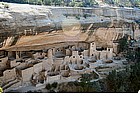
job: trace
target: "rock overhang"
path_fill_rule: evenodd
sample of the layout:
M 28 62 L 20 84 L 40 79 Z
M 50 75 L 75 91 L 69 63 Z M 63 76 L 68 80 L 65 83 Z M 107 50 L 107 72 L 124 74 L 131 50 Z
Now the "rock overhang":
M 81 8 L 75 7 L 56 7 L 42 6 L 18 4 L 9 4 L 9 8 L 7 9 L 0 9 L 1 14 L 0 19 L 0 28 L 1 26 L 0 33 L 0 41 L 3 42 L 6 38 L 6 41 L 8 37 L 19 36 L 18 40 L 17 41 L 14 45 L 7 47 L 7 46 L 0 49 L 2 50 L 6 50 L 14 48 L 19 48 L 34 46 L 39 46 L 60 43 L 68 42 L 87 41 L 88 43 L 88 40 L 93 41 L 91 38 L 93 37 L 93 32 L 99 28 L 106 28 L 106 29 L 114 27 L 117 28 L 121 28 L 125 24 L 130 24 L 134 23 L 139 20 L 140 10 L 140 9 L 133 8 L 129 8 L 107 7 L 99 7 L 89 8 L 79 7 Z M 80 36 L 79 34 L 75 37 L 74 35 L 72 39 L 71 37 L 63 34 L 63 27 L 62 24 L 64 20 L 67 20 L 72 17 L 73 17 L 79 22 L 81 27 L 80 30 Z M 50 39 L 44 35 L 41 39 L 39 36 L 43 34 L 48 34 L 54 36 L 54 42 L 44 42 L 46 43 L 43 42 Z M 61 31 L 60 38 L 56 39 L 58 37 L 53 34 L 53 30 L 60 33 Z M 81 37 L 81 39 L 74 40 L 77 36 Z M 82 33 L 82 32 L 86 32 L 87 33 Z M 86 36 L 84 37 L 82 38 L 82 36 Z M 23 41 L 26 40 L 25 42 Z

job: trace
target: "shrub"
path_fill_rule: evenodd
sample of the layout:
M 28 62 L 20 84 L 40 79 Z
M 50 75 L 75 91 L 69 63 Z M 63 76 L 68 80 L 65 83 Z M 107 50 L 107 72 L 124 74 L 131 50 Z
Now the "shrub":
M 124 38 L 119 39 L 119 43 L 118 44 L 119 48 L 119 52 L 122 52 L 126 50 L 127 49 L 127 45 L 128 37 L 127 35 L 123 37 Z
M 52 85 L 52 87 L 57 88 L 58 83 L 56 82 L 55 81 Z
M 50 90 L 51 89 L 51 85 L 49 84 L 47 84 L 46 87 L 46 89 Z

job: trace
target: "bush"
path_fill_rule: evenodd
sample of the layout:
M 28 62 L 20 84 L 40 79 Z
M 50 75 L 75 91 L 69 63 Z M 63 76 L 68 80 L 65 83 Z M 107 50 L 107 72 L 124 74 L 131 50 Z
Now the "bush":
M 55 82 L 52 84 L 52 87 L 57 88 L 58 84 L 59 83 Z
M 70 1 L 69 6 L 74 7 L 75 6 L 75 2 L 71 2 Z
M 119 39 L 119 43 L 118 44 L 119 48 L 119 52 L 123 52 L 123 51 L 127 50 L 127 46 L 128 36 L 127 35 L 123 37 L 124 38 Z
M 51 85 L 49 84 L 47 84 L 46 87 L 46 89 L 50 90 L 51 89 Z

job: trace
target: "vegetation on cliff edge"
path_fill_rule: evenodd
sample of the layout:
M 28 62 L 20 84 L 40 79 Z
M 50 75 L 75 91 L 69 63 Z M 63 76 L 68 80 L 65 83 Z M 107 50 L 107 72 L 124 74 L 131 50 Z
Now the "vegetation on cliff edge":
M 98 5 L 99 4 L 98 0 L 19 0 L 21 1 L 17 0 L 3 0 L 3 2 L 18 3 L 26 4 L 26 3 L 30 4 L 43 5 L 54 5 L 65 6 L 80 7 L 91 7 L 95 5 Z M 113 6 L 117 6 L 124 7 L 122 6 L 133 7 L 140 7 L 140 0 L 103 0 L 102 3 L 107 4 Z

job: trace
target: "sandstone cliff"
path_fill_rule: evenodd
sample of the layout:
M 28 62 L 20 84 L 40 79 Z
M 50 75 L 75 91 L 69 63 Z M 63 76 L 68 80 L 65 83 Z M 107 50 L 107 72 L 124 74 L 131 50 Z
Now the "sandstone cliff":
M 140 32 L 138 23 L 140 19 L 140 9 L 134 8 L 127 8 L 107 7 L 85 8 L 60 7 L 52 7 L 31 5 L 13 4 L 8 3 L 9 7 L 7 8 L 0 4 L 0 50 L 16 49 L 22 46 L 22 51 L 26 46 L 29 49 L 34 49 L 31 47 L 35 46 L 38 50 L 40 46 L 44 46 L 50 44 L 55 44 L 75 41 L 88 41 L 86 42 L 96 41 L 98 45 L 106 46 L 107 45 L 111 46 L 116 45 L 113 41 L 117 40 L 122 37 L 126 34 L 130 35 L 132 38 L 139 39 Z

